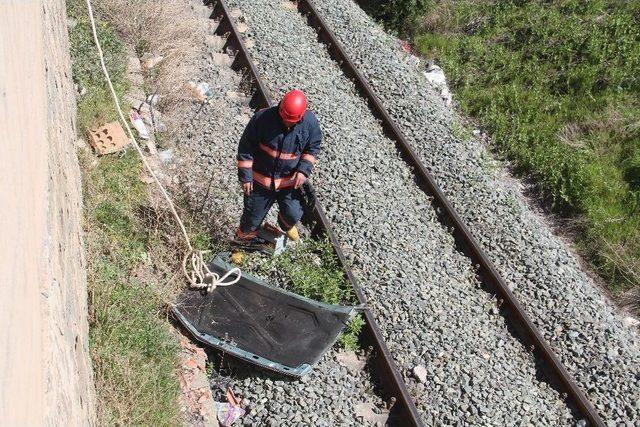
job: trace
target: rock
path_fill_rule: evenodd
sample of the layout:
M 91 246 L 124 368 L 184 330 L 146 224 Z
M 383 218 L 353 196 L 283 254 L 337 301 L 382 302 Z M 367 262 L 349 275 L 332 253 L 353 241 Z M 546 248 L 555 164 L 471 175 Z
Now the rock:
M 142 71 L 141 63 L 139 58 L 136 56 L 130 56 L 128 57 L 127 68 L 127 72 L 130 74 L 137 74 L 141 75 Z
M 205 43 L 207 47 L 213 51 L 220 52 L 224 46 L 226 42 L 222 37 L 215 35 L 207 35 L 205 38 Z
M 152 155 L 152 156 L 157 154 L 157 148 L 155 142 L 153 138 L 150 138 L 150 139 L 146 141 L 146 147 L 149 154 Z
M 344 351 L 337 354 L 336 358 L 340 364 L 346 367 L 350 370 L 357 371 L 361 371 L 365 367 L 366 361 L 358 356 L 354 351 Z
M 149 70 L 153 68 L 162 62 L 164 58 L 162 55 L 157 55 L 147 52 L 142 56 L 141 61 L 143 66 L 145 70 Z
M 356 419 L 360 419 L 360 420 L 373 425 L 385 426 L 389 417 L 389 411 L 384 411 L 380 413 L 375 413 L 375 406 L 370 403 L 358 403 L 355 408 L 355 413 Z
M 76 148 L 83 151 L 89 151 L 89 146 L 86 141 L 82 138 L 78 138 L 76 141 Z
M 428 372 L 426 368 L 422 365 L 418 365 L 413 368 L 412 372 L 415 378 L 422 383 L 426 383 L 428 376 Z

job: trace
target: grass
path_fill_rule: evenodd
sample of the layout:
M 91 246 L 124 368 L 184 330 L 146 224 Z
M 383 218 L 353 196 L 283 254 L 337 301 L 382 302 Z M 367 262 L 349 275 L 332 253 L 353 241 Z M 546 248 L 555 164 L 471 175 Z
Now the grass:
M 78 130 L 83 136 L 89 128 L 112 121 L 117 120 L 117 114 L 107 85 L 104 79 L 98 56 L 93 39 L 85 3 L 81 0 L 69 0 L 67 4 L 67 13 L 76 23 L 69 33 L 70 49 L 73 79 L 76 84 L 86 92 L 78 97 Z M 98 36 L 104 52 L 106 64 L 116 91 L 120 98 L 125 94 L 129 86 L 126 76 L 126 58 L 125 47 L 114 28 L 106 22 L 99 19 L 97 21 Z
M 282 283 L 285 289 L 309 298 L 331 304 L 357 304 L 357 300 L 350 285 L 345 276 L 331 244 L 327 239 L 321 240 L 314 240 L 308 239 L 292 248 L 287 250 L 279 255 L 269 258 L 258 255 L 252 255 L 250 263 L 254 272 L 263 277 L 271 277 L 274 281 Z M 360 314 L 354 317 L 338 340 L 338 345 L 344 349 L 355 350 L 359 348 L 358 336 L 365 322 Z
M 172 267 L 175 262 L 176 248 L 160 211 L 151 205 L 147 188 L 140 180 L 142 166 L 132 149 L 124 154 L 97 158 L 81 152 L 83 175 L 90 319 L 90 349 L 95 377 L 98 402 L 98 425 L 175 425 L 179 423 L 178 341 L 167 318 L 165 307 L 174 290 Z M 69 16 L 78 22 L 69 33 L 74 81 L 85 89 L 87 93 L 78 99 L 78 125 L 80 134 L 84 134 L 87 128 L 116 118 L 111 97 L 103 79 L 82 1 L 67 1 Z M 113 28 L 107 22 L 98 20 L 99 35 L 113 82 L 120 96 L 128 87 L 125 77 L 126 59 L 124 45 Z
M 88 259 L 88 277 L 90 300 L 90 345 L 96 380 L 100 424 L 114 425 L 174 425 L 178 419 L 178 398 L 180 390 L 177 374 L 178 366 L 178 342 L 165 313 L 166 301 L 171 300 L 172 290 L 170 268 L 166 264 L 174 251 L 163 238 L 163 234 L 149 227 L 151 209 L 146 186 L 140 181 L 141 165 L 133 150 L 123 156 L 102 157 L 94 167 L 83 161 Z
M 491 134 L 498 150 L 515 164 L 519 172 L 533 178 L 543 195 L 574 227 L 580 249 L 615 290 L 623 291 L 640 285 L 640 77 L 640 3 L 611 0 L 508 1 L 468 0 L 457 1 L 447 0 L 433 1 L 395 0 L 399 8 L 379 7 L 373 11 L 395 30 L 411 38 L 420 53 L 436 60 L 444 69 L 464 112 L 476 118 Z

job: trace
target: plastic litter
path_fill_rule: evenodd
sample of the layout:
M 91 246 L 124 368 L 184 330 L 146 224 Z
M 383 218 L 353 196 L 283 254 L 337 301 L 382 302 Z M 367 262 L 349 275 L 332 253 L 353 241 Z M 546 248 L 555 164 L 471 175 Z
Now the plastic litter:
M 158 152 L 159 157 L 162 162 L 165 163 L 169 163 L 172 161 L 173 157 L 173 153 L 171 149 L 168 149 Z
M 187 85 L 188 89 L 192 96 L 193 96 L 197 99 L 202 102 L 206 102 L 213 94 L 212 90 L 209 85 L 209 84 L 205 82 L 201 82 L 197 84 L 193 81 L 189 81 Z
M 234 422 L 240 418 L 245 414 L 245 410 L 241 408 L 234 406 L 229 403 L 216 402 L 216 405 L 218 420 L 221 426 L 231 426 Z
M 424 73 L 424 74 L 428 82 L 438 89 L 447 106 L 451 105 L 452 100 L 452 96 L 449 90 L 445 75 L 443 71 L 440 67 L 436 65 L 431 65 Z
M 242 400 L 237 399 L 232 390 L 231 387 L 227 387 L 226 396 L 227 402 L 216 402 L 218 418 L 219 423 L 223 426 L 230 426 L 245 414 L 245 410 L 241 406 Z
M 149 139 L 150 136 L 146 126 L 142 118 L 138 112 L 133 109 L 130 114 L 130 119 L 132 123 L 139 135 L 141 139 Z

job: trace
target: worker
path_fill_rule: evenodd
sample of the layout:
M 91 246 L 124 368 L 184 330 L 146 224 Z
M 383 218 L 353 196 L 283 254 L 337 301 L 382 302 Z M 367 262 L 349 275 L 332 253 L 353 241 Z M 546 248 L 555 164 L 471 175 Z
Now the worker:
M 304 93 L 299 90 L 292 90 L 285 94 L 278 106 L 263 109 L 255 113 L 247 125 L 240 139 L 237 156 L 238 168 L 238 176 L 244 195 L 244 207 L 239 227 L 235 235 L 237 243 L 251 243 L 256 241 L 259 228 L 273 204 L 277 202 L 278 208 L 278 224 L 290 240 L 297 240 L 299 236 L 296 224 L 303 216 L 303 198 L 301 187 L 310 175 L 320 150 L 322 135 L 318 121 L 313 112 L 307 109 L 308 102 Z

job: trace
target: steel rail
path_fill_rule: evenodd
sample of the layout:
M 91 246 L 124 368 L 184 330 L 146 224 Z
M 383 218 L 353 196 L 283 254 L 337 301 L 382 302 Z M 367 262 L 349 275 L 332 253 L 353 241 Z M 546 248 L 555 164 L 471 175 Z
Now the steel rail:
M 381 386 L 390 404 L 390 419 L 402 426 L 423 426 L 420 415 L 388 348 L 385 343 L 379 328 L 371 312 L 367 306 L 367 301 L 358 284 L 349 265 L 328 219 L 320 203 L 316 200 L 313 215 L 316 226 L 312 232 L 316 234 L 324 233 L 330 240 L 346 275 L 352 287 L 360 304 L 364 306 L 363 314 L 365 321 L 365 325 L 362 335 L 363 342 L 371 347 L 370 368 L 375 379 Z M 220 36 L 229 35 L 223 49 L 231 47 L 236 49 L 235 56 L 231 68 L 238 69 L 243 67 L 247 69 L 256 90 L 251 100 L 251 105 L 255 108 L 263 108 L 275 105 L 273 98 L 261 79 L 259 72 L 253 63 L 234 21 L 229 12 L 224 0 L 205 0 L 205 4 L 215 3 L 211 18 L 216 18 L 220 21 L 215 33 Z
M 369 103 L 371 109 L 380 120 L 388 136 L 394 140 L 410 166 L 412 166 L 420 182 L 429 194 L 433 196 L 433 203 L 443 223 L 452 227 L 454 236 L 459 247 L 474 263 L 483 282 L 490 291 L 498 295 L 501 311 L 523 341 L 533 349 L 535 355 L 545 362 L 544 367 L 553 383 L 560 388 L 561 393 L 566 394 L 584 418 L 593 426 L 605 426 L 595 409 L 539 331 L 497 270 L 493 263 L 464 223 L 431 174 L 416 154 L 367 81 L 347 55 L 341 44 L 333 34 L 310 0 L 298 0 L 298 9 L 307 19 L 309 25 L 316 29 L 320 40 L 326 45 L 330 53 L 339 64 L 347 76 L 351 78 L 362 95 Z

